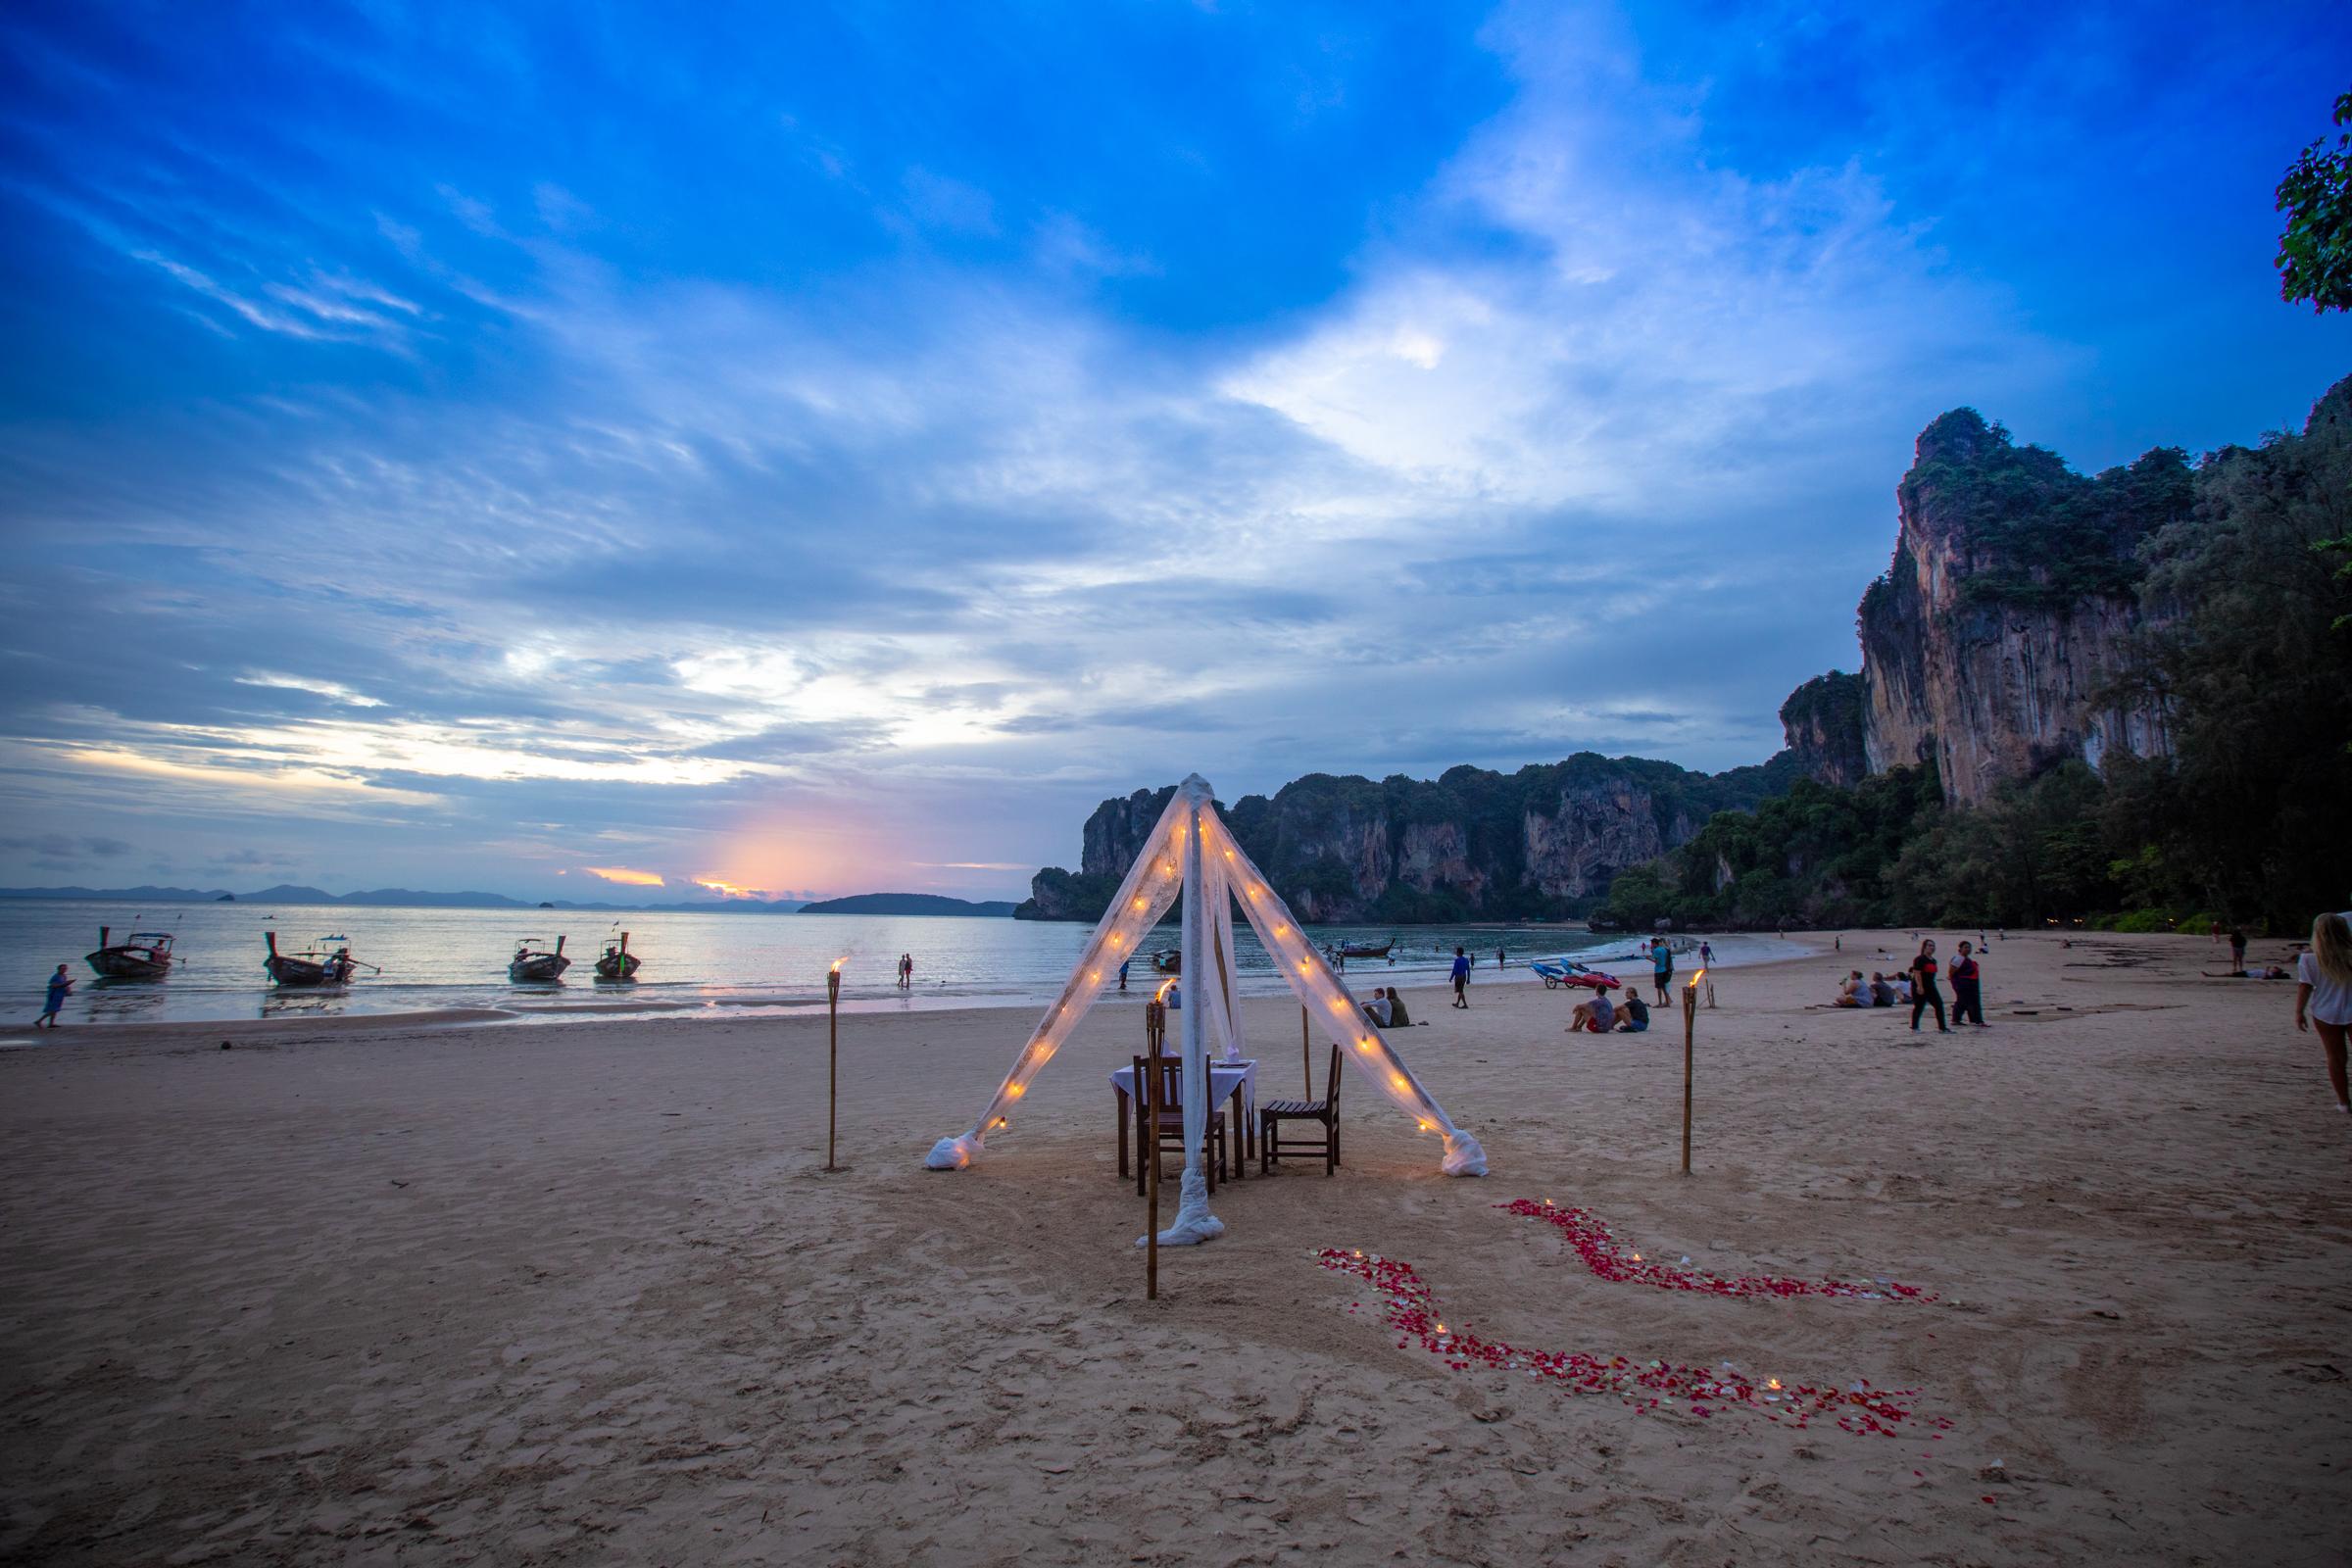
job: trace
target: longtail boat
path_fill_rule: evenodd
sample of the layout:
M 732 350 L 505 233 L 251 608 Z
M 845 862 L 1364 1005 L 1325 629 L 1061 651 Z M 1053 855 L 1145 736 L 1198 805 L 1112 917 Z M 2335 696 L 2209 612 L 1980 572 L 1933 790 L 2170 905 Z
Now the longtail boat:
M 608 942 L 603 954 L 594 964 L 595 972 L 600 979 L 616 981 L 633 979 L 642 959 L 628 953 L 627 946 L 630 934 L 624 931 L 619 934 L 617 942 Z
M 86 960 L 97 975 L 110 979 L 158 979 L 167 976 L 173 961 L 172 950 L 173 934 L 158 932 L 133 932 L 121 944 L 110 945 L 111 927 L 102 925 L 99 948 L 86 956 Z
M 565 938 L 560 934 L 553 951 L 533 951 L 529 939 L 519 939 L 516 951 L 509 965 L 510 980 L 516 983 L 553 982 L 560 980 L 572 961 L 562 954 Z
M 1181 969 L 1181 953 L 1176 951 L 1164 951 L 1151 955 L 1154 970 L 1163 974 L 1178 974 Z
M 359 967 L 367 967 L 379 974 L 381 970 L 373 965 L 364 965 L 352 957 L 348 947 L 339 947 L 330 952 L 318 945 L 299 953 L 282 955 L 279 951 L 274 930 L 265 932 L 269 952 L 264 971 L 279 987 L 316 987 L 347 984 Z
M 1339 952 L 1342 956 L 1349 958 L 1375 958 L 1387 956 L 1395 945 L 1395 937 L 1381 944 L 1342 943 Z

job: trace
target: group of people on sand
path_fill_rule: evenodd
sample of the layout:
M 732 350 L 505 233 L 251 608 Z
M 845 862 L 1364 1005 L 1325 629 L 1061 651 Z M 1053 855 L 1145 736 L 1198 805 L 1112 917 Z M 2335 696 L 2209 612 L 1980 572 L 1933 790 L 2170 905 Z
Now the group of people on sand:
M 1649 1028 L 1649 1006 L 1640 995 L 1638 986 L 1626 986 L 1621 1001 L 1612 1001 L 1613 986 L 1604 983 L 1596 986 L 1591 998 L 1575 1006 L 1567 1032 L 1609 1033 L 1613 1032 L 1642 1033 Z
M 1951 1033 L 1938 981 L 1939 967 L 1934 939 L 1925 939 L 1909 969 L 1896 973 L 1873 972 L 1866 982 L 1860 970 L 1851 970 L 1841 983 L 1832 1004 L 1840 1007 L 1911 1006 L 1911 1032 L 1919 1032 L 1923 1013 L 1932 1010 L 1938 1032 Z M 1982 971 L 1976 945 L 1962 939 L 1949 972 L 1953 995 L 1950 1022 L 1988 1028 L 1982 1004 Z
M 1384 986 L 1375 987 L 1371 1000 L 1363 1004 L 1363 1009 L 1373 1022 L 1384 1028 L 1410 1026 L 1415 1022 L 1409 1015 L 1400 989 Z

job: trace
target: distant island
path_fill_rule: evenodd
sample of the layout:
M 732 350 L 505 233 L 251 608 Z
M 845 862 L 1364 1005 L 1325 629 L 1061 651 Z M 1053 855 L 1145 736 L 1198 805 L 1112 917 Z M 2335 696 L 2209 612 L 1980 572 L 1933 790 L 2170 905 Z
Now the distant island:
M 974 902 L 931 894 L 909 893 L 875 893 L 815 902 L 802 906 L 799 912 L 815 913 L 1011 917 L 1015 906 L 1009 901 Z

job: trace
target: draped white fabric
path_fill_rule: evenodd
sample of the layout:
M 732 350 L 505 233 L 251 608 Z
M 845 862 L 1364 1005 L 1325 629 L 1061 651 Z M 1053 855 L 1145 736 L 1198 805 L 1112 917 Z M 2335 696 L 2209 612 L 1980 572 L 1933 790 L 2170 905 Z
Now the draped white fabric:
M 1178 790 L 1178 800 L 1187 803 L 1187 819 L 1180 827 L 1186 890 L 1181 918 L 1181 972 L 1186 990 L 1186 1005 L 1181 1009 L 1182 1113 L 1185 1158 L 1178 1214 L 1158 1238 L 1161 1246 L 1196 1245 L 1223 1234 L 1224 1226 L 1208 1209 L 1202 1146 L 1207 1124 L 1210 1086 L 1206 1051 L 1212 1016 L 1221 1016 L 1231 1007 L 1213 945 L 1212 881 L 1204 872 L 1202 851 L 1203 825 L 1215 816 L 1206 782 L 1192 774 Z
M 1055 1002 L 1050 1005 L 978 1121 L 962 1135 L 939 1140 L 925 1159 L 932 1169 L 960 1169 L 980 1154 L 987 1133 L 1004 1128 L 1035 1076 L 1054 1054 L 1107 985 L 1115 986 L 1117 965 L 1141 955 L 1142 945 L 1181 891 L 1182 876 L 1174 828 L 1187 818 L 1188 804 L 1181 790 L 1145 841 L 1145 847 L 1102 916 Z
M 1176 1222 L 1160 1236 L 1164 1245 L 1184 1245 L 1222 1233 L 1223 1225 L 1208 1210 L 1200 1150 L 1208 1104 L 1207 1053 L 1212 1040 L 1229 1059 L 1242 1054 L 1240 1015 L 1235 1003 L 1231 909 L 1237 902 L 1291 989 L 1347 1051 L 1353 1076 L 1366 1076 L 1425 1131 L 1445 1140 L 1441 1167 L 1447 1175 L 1483 1176 L 1487 1159 L 1476 1138 L 1456 1126 L 1412 1073 L 1305 935 L 1284 902 L 1219 820 L 1208 784 L 1196 773 L 1181 784 L 1096 929 L 1056 1002 L 1050 1006 L 978 1122 L 962 1135 L 939 1140 L 925 1160 L 934 1169 L 959 1169 L 979 1155 L 988 1133 L 1004 1129 L 1032 1081 L 1115 976 L 1118 963 L 1134 956 L 1180 891 L 1186 891 L 1181 940 L 1184 1005 L 1179 1010 L 1187 1159 Z

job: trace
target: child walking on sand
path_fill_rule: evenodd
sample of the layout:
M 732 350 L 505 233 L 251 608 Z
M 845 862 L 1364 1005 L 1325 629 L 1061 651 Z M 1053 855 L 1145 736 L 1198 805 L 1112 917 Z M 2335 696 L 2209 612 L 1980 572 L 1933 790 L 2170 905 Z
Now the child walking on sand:
M 2352 926 L 2341 913 L 2325 913 L 2313 922 L 2310 949 L 2297 957 L 2295 1023 L 2299 1032 L 2318 1032 L 2325 1050 L 2329 1083 L 2341 1110 L 2352 1114 L 2352 1094 L 2347 1085 L 2347 1032 L 2352 1023 Z

